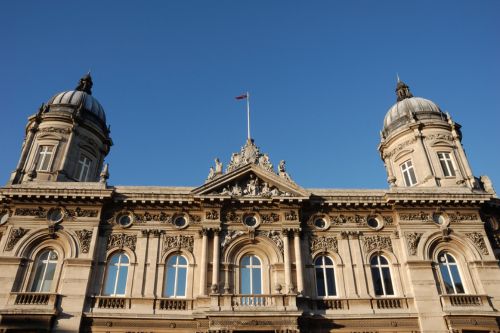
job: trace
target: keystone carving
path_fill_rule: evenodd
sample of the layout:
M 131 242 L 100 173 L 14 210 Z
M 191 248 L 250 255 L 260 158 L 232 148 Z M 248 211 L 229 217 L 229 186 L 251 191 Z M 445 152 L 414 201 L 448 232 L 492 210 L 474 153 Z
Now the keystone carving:
M 368 236 L 364 237 L 364 249 L 365 253 L 369 253 L 373 250 L 380 250 L 385 249 L 391 252 L 392 252 L 392 243 L 390 237 L 386 236 L 383 236 L 377 235 L 375 236 Z
M 89 252 L 93 231 L 84 229 L 82 230 L 76 230 L 75 232 L 77 236 L 80 246 L 82 253 L 87 253 Z
M 120 234 L 111 234 L 108 236 L 107 249 L 108 250 L 112 248 L 118 247 L 119 248 L 127 247 L 134 251 L 136 246 L 137 236 L 135 235 L 122 234 L 124 233 Z
M 337 253 L 338 251 L 338 242 L 336 237 L 333 237 L 324 236 L 320 237 L 316 237 L 312 238 L 310 242 L 310 246 L 311 252 L 322 251 L 324 252 L 329 251 Z
M 419 242 L 423 234 L 422 233 L 412 232 L 407 232 L 409 233 L 405 233 L 405 236 L 409 253 L 411 255 L 416 255 Z
M 184 249 L 190 252 L 194 251 L 193 250 L 194 242 L 194 238 L 193 236 L 189 236 L 181 235 L 173 236 L 165 235 L 163 241 L 163 253 L 164 253 L 172 249 L 178 249 L 176 250 Z
M 472 232 L 474 233 L 466 233 L 466 235 L 475 245 L 483 255 L 488 255 L 489 253 L 485 242 L 483 237 L 481 233 L 477 232 Z
M 18 228 L 16 229 L 12 229 L 12 230 L 7 241 L 6 247 L 6 251 L 11 251 L 17 243 L 29 230 L 30 229 Z

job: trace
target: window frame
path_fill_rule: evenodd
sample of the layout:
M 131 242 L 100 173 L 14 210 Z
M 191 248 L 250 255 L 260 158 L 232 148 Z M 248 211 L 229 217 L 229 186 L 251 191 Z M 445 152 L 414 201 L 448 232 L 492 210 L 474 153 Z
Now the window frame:
M 56 144 L 48 143 L 40 143 L 37 147 L 35 158 L 35 166 L 34 168 L 36 172 L 51 172 L 54 158 L 56 153 L 57 146 Z M 42 149 L 45 147 L 52 147 L 52 152 L 51 150 L 50 155 L 48 162 L 47 167 L 46 169 L 42 169 L 40 168 L 44 163 L 47 155 L 49 155 L 49 154 L 45 153 L 43 155 L 42 162 L 41 159 Z
M 175 253 L 168 256 L 165 261 L 165 263 L 162 297 L 167 298 L 171 298 L 180 299 L 187 298 L 188 288 L 189 261 L 187 257 L 179 253 Z M 178 286 L 178 282 L 179 282 L 178 278 L 179 270 L 185 267 L 185 277 L 184 296 L 177 296 Z M 167 293 L 169 280 L 168 279 L 168 271 L 170 267 L 172 267 L 175 269 L 174 278 L 174 296 L 168 296 Z M 172 266 L 168 265 L 169 260 L 175 257 L 177 258 L 175 264 Z M 187 264 L 178 264 L 179 257 L 184 258 Z
M 418 184 L 418 180 L 416 175 L 415 168 L 413 164 L 412 159 L 409 159 L 400 164 L 400 169 L 403 177 L 403 181 L 406 187 L 412 187 Z M 410 165 L 407 164 L 409 163 Z
M 123 297 L 127 295 L 127 288 L 129 284 L 130 272 L 131 263 L 131 259 L 129 255 L 124 251 L 115 251 L 108 256 L 108 260 L 106 261 L 104 278 L 101 289 L 101 295 L 109 297 Z M 117 255 L 120 256 L 116 273 L 114 285 L 113 289 L 113 293 L 107 294 L 105 292 L 108 279 L 110 271 L 110 267 L 112 258 Z M 127 274 L 125 280 L 124 294 L 117 294 L 116 292 L 121 271 L 120 267 L 127 267 Z M 122 264 L 121 259 L 122 255 L 126 257 L 128 261 L 126 264 Z
M 380 253 L 376 253 L 372 255 L 371 254 L 369 263 L 372 283 L 373 290 L 375 297 L 392 297 L 396 295 L 395 285 L 393 277 L 394 275 L 392 271 L 391 262 L 386 256 Z M 382 290 L 383 294 L 377 294 L 377 290 L 375 277 L 372 270 L 377 269 L 380 278 Z M 386 268 L 389 274 L 389 279 L 391 284 L 390 286 L 392 290 L 392 294 L 387 294 L 387 286 L 385 285 L 385 281 L 383 271 L 384 268 Z M 383 264 L 379 261 L 382 256 L 387 262 L 387 264 Z M 372 263 L 373 258 L 377 258 L 377 262 L 374 266 Z
M 38 251 L 35 255 L 35 259 L 32 263 L 30 271 L 29 281 L 26 287 L 27 292 L 40 293 L 51 293 L 55 290 L 57 285 L 60 267 L 60 255 L 58 251 L 52 247 L 44 247 Z M 48 290 L 33 290 L 34 284 L 36 283 L 35 279 L 37 274 L 38 263 L 41 257 L 47 252 L 49 253 L 48 262 L 44 265 L 43 272 L 42 282 L 41 286 L 43 287 L 46 276 L 48 266 L 52 263 L 55 265 L 51 282 Z M 53 252 L 57 255 L 57 259 L 53 260 L 50 259 L 50 253 Z
M 438 160 L 440 164 L 443 175 L 446 178 L 455 178 L 456 176 L 455 164 L 453 160 L 452 155 L 449 151 L 438 151 L 437 154 Z
M 437 261 L 438 274 L 440 282 L 441 290 L 443 295 L 463 295 L 467 294 L 467 289 L 464 282 L 464 275 L 462 271 L 456 256 L 451 253 L 451 252 L 447 250 L 443 250 L 438 253 L 436 263 Z M 449 277 L 449 279 L 452 283 L 453 292 L 449 293 L 446 286 L 445 280 L 442 273 L 442 266 L 445 266 Z M 457 284 L 454 279 L 450 266 L 455 266 L 456 269 L 462 286 L 463 292 L 457 292 Z M 442 264 L 440 259 L 443 254 L 446 262 Z M 447 256 L 449 256 L 455 261 L 451 263 L 448 262 Z
M 77 162 L 76 161 L 75 179 L 79 181 L 80 182 L 87 182 L 91 173 L 93 163 L 93 159 L 88 157 L 88 155 L 81 153 Z M 88 161 L 89 162 L 88 167 L 86 164 L 82 163 L 82 158 Z M 83 170 L 84 172 L 85 167 L 87 167 L 87 171 L 84 178 L 82 178 Z
M 316 297 L 321 298 L 334 298 L 339 296 L 337 291 L 338 287 L 337 282 L 337 276 L 335 266 L 335 260 L 330 256 L 323 254 L 321 254 L 316 256 L 313 262 L 314 269 L 314 273 L 316 289 Z M 318 269 L 322 270 L 323 279 L 324 283 L 325 295 L 323 296 L 318 294 L 318 283 L 317 274 Z M 328 289 L 327 274 L 327 269 L 331 269 L 333 273 L 333 294 L 330 294 Z M 325 257 L 331 260 L 332 264 L 325 264 Z M 322 257 L 322 261 L 321 265 L 316 265 L 316 261 Z
M 242 295 L 260 295 L 264 294 L 264 282 L 263 261 L 258 255 L 251 253 L 247 253 L 240 258 L 239 263 L 239 293 Z M 250 293 L 243 293 L 243 272 L 244 267 L 249 269 Z M 253 273 L 253 269 L 260 269 L 260 293 L 254 293 Z M 250 264 L 245 266 L 241 263 L 246 257 L 250 257 Z M 260 264 L 257 265 L 252 265 L 252 258 L 256 258 Z

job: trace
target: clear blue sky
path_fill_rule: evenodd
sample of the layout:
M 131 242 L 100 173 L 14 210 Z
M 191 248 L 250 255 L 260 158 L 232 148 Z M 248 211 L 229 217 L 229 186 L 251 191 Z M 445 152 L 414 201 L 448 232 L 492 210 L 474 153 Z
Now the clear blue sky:
M 252 97 L 252 135 L 262 151 L 268 152 L 275 166 L 282 158 L 287 161 L 288 170 L 297 183 L 304 187 L 353 188 L 387 188 L 386 173 L 377 150 L 384 114 L 395 101 L 396 72 L 410 86 L 413 94 L 433 100 L 463 125 L 463 143 L 475 175 L 488 174 L 500 192 L 500 1 L 234 1 L 5 1 L 0 7 L 0 102 L 0 140 L 1 144 L 0 183 L 4 185 L 18 160 L 27 117 L 57 92 L 73 89 L 81 76 L 90 68 L 94 81 L 93 94 L 105 108 L 114 144 L 107 159 L 110 164 L 111 183 L 117 185 L 175 185 L 196 186 L 202 184 L 216 156 L 226 164 L 232 152 L 238 151 L 246 138 L 245 105 L 233 98 L 249 89 Z

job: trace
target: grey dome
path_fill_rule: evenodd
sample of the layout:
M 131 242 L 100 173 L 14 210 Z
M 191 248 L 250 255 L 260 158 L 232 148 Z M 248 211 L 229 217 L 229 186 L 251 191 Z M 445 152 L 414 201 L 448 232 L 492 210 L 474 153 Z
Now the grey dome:
M 100 103 L 91 95 L 83 91 L 73 90 L 59 93 L 54 96 L 48 101 L 49 111 L 51 106 L 65 106 L 80 107 L 82 104 L 83 109 L 96 117 L 100 120 L 105 124 L 106 123 L 106 119 L 104 110 Z

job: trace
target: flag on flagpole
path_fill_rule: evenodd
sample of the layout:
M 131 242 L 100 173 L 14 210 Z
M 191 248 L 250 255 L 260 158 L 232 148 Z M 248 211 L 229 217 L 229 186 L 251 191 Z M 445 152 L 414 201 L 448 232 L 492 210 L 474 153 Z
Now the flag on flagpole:
M 248 97 L 247 93 L 244 94 L 236 97 L 234 98 L 237 100 L 247 99 Z

